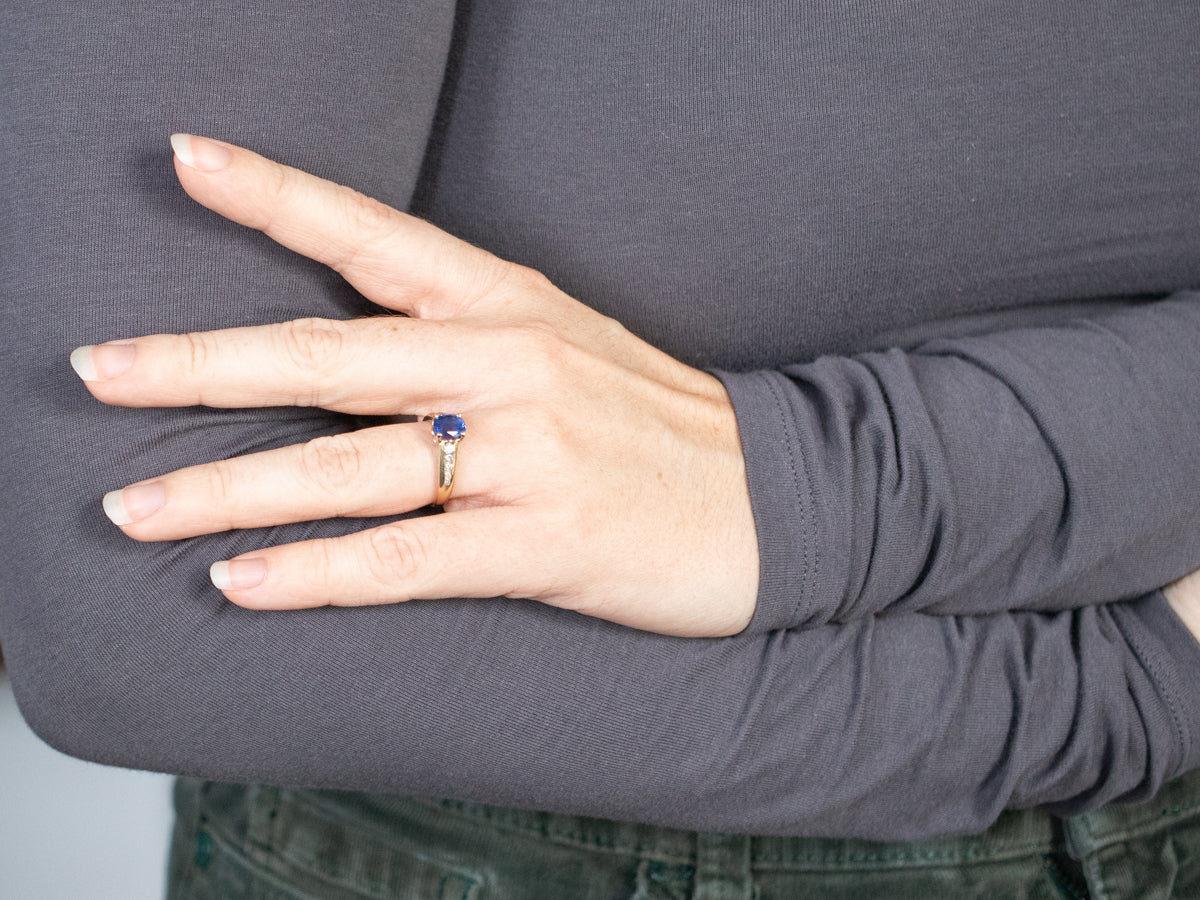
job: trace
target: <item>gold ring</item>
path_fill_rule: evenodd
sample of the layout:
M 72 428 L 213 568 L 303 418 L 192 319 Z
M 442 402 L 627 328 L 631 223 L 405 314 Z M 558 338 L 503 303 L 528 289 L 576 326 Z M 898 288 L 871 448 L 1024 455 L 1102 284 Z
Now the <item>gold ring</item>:
M 436 494 L 434 504 L 442 507 L 449 500 L 453 490 L 456 470 L 458 445 L 467 432 L 464 420 L 456 414 L 440 413 L 432 416 L 425 416 L 426 420 L 432 420 L 431 432 L 438 449 L 438 470 Z

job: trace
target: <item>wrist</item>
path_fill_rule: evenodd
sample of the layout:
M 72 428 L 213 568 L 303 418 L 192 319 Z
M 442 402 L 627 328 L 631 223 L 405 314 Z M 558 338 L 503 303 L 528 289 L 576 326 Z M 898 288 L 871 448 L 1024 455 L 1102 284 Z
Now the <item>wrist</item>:
M 1200 569 L 1170 584 L 1163 588 L 1163 592 L 1170 605 L 1193 635 L 1200 642 Z

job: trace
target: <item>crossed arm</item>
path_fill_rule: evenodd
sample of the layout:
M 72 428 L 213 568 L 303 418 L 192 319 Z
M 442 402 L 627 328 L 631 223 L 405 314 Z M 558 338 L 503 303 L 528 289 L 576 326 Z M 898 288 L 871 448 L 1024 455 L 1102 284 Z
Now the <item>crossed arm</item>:
M 1171 576 L 1182 551 L 1163 537 L 1191 520 L 1135 507 L 1146 486 L 1139 464 L 1160 476 L 1155 458 L 1187 450 L 1179 392 L 1154 397 L 1153 380 L 1194 371 L 1146 358 L 1170 325 L 1200 323 L 1200 308 L 1190 296 L 1061 326 L 929 342 L 917 350 L 826 359 L 777 374 L 726 375 L 740 401 L 744 441 L 739 443 L 738 414 L 716 378 L 675 361 L 565 294 L 539 276 L 340 186 L 217 141 L 176 134 L 176 170 L 193 199 L 337 270 L 368 299 L 406 316 L 303 320 L 210 332 L 130 338 L 75 350 L 71 362 L 95 397 L 119 406 L 314 407 L 367 417 L 459 410 L 473 423 L 463 474 L 443 516 L 418 516 L 342 537 L 261 549 L 213 564 L 213 581 L 233 601 L 256 610 L 401 602 L 412 598 L 509 596 L 530 599 L 669 635 L 720 637 L 742 632 L 755 614 L 759 557 L 750 492 L 759 500 L 759 536 L 795 542 L 791 558 L 818 560 L 790 590 L 793 628 L 907 609 L 958 614 L 1071 606 L 1150 590 Z M 411 515 L 432 502 L 438 454 L 425 424 L 385 424 L 165 474 L 106 495 L 104 510 L 130 537 L 153 541 L 346 516 Z M 1144 401 L 1106 422 L 1095 388 L 1122 378 L 1147 388 Z M 748 485 L 740 443 L 754 466 L 776 465 L 771 483 Z M 896 410 L 886 418 L 850 413 L 879 401 Z M 764 382 L 776 401 L 770 410 L 753 390 Z M 962 411 L 978 411 L 994 422 L 959 421 Z M 789 522 L 763 522 L 782 507 Z
M 359 423 L 342 414 L 307 408 L 111 408 L 95 403 L 63 367 L 63 350 L 113 337 L 257 325 L 302 317 L 351 318 L 371 309 L 331 276 L 185 204 L 138 133 L 108 126 L 105 135 L 123 134 L 119 162 L 101 168 L 133 177 L 83 185 L 91 154 L 74 148 L 53 159 L 34 158 L 35 140 L 19 140 L 21 181 L 6 171 L 5 257 L 11 261 L 2 397 L 8 420 L 23 424 L 5 437 L 4 487 L 10 502 L 2 624 L 22 707 L 41 734 L 68 751 L 109 762 L 229 779 L 447 795 L 703 828 L 897 837 L 982 827 L 1007 804 L 1052 803 L 1065 810 L 1150 792 L 1164 779 L 1196 764 L 1196 643 L 1159 597 L 1068 612 L 937 618 L 908 613 L 804 630 L 770 630 L 791 623 L 794 582 L 769 578 L 755 608 L 771 614 L 733 638 L 685 639 L 655 635 L 526 600 L 434 600 L 387 606 L 261 613 L 227 603 L 203 575 L 211 562 L 302 539 L 348 536 L 378 522 L 332 518 L 165 543 L 132 542 L 104 519 L 94 494 L 194 464 L 349 432 Z M 1070 604 L 1107 600 L 1180 574 L 1189 549 L 1150 538 L 1187 520 L 1190 461 L 1172 445 L 1162 459 L 1180 467 L 1157 494 L 1142 540 L 1161 555 L 1118 554 L 1131 582 L 1102 596 L 1079 592 Z M 1182 366 L 1192 300 L 1128 309 L 1156 354 Z M 1109 400 L 1145 405 L 1170 379 L 1112 383 Z M 1010 598 L 972 593 L 969 601 L 1004 608 Z M 83 219 L 45 213 L 75 203 Z M 1136 331 L 1117 334 L 1112 343 L 1133 346 Z M 751 482 L 766 464 L 751 455 Z
M 46 579 L 48 558 L 63 558 L 64 540 L 45 531 L 13 538 L 9 550 L 23 554 L 21 585 L 36 585 L 36 600 L 76 611 L 69 621 L 36 616 L 17 632 L 40 646 L 83 646 L 84 654 L 48 667 L 26 650 L 18 687 L 31 720 L 48 739 L 70 751 L 106 761 L 235 779 L 438 794 L 703 828 L 897 837 L 983 827 L 1008 804 L 1049 803 L 1065 810 L 1145 793 L 1194 763 L 1192 670 L 1200 649 L 1160 596 L 1055 614 L 1021 613 L 973 618 L 901 614 L 797 631 L 745 631 L 730 638 L 689 640 L 635 631 L 527 600 L 420 600 L 401 605 L 265 613 L 228 605 L 199 578 L 215 548 L 256 548 L 248 556 L 297 565 L 283 550 L 263 550 L 298 536 L 353 545 L 366 523 L 350 517 L 280 525 L 321 512 L 272 485 L 303 473 L 297 451 L 281 447 L 203 475 L 192 469 L 161 480 L 165 514 L 178 499 L 185 509 L 155 532 L 156 512 L 124 527 L 143 539 L 176 538 L 235 525 L 266 527 L 180 543 L 131 544 L 92 512 L 84 548 L 100 578 Z M 291 332 L 265 326 L 186 339 L 165 336 L 86 352 L 76 359 L 94 393 L 109 401 L 233 406 L 232 417 L 191 405 L 170 416 L 152 407 L 106 417 L 75 401 L 61 429 L 96 428 L 115 419 L 143 469 L 167 457 L 194 456 L 198 439 L 261 447 L 267 415 L 245 411 L 248 401 L 274 408 L 279 390 L 297 391 L 296 355 L 269 356 Z M 354 405 L 376 395 L 388 404 L 420 379 L 388 387 L 386 361 L 338 344 L 349 360 L 338 376 L 366 380 L 331 403 L 305 384 L 299 393 L 359 414 L 397 411 Z M 433 482 L 429 444 L 390 424 L 374 453 L 388 452 L 402 493 L 413 506 L 427 501 Z M 280 444 L 351 429 L 330 416 L 276 412 L 267 441 Z M 469 502 L 437 519 L 518 503 L 474 474 L 464 493 Z M 247 607 L 312 606 L 304 590 L 291 588 L 256 602 L 252 590 L 228 592 Z M 234 161 L 208 177 L 237 179 L 272 164 L 227 147 Z M 364 567 L 352 564 L 339 574 L 350 587 L 319 585 L 311 597 L 364 599 L 354 586 Z M 312 226 L 291 229 L 286 218 L 305 208 L 299 197 L 263 219 L 278 234 L 312 236 Z M 254 184 L 296 183 L 300 175 L 247 177 L 226 193 L 255 206 Z M 303 219 L 334 229 L 315 244 L 328 251 L 345 216 L 330 211 Z M 375 319 L 371 341 L 422 322 Z M 365 512 L 401 512 L 390 484 Z M 204 498 L 214 479 L 235 489 L 216 505 Z M 482 449 L 480 469 L 521 477 L 520 469 L 490 463 Z M 300 179 L 299 185 L 357 203 L 351 195 Z M 537 280 L 501 278 L 490 283 L 549 288 Z M 129 464 L 104 455 L 86 462 L 123 469 Z M 210 183 L 180 169 L 194 194 Z M 436 250 L 438 276 L 459 272 Z M 118 571 L 95 556 L 100 547 L 124 564 Z M 122 499 L 108 510 L 125 519 L 134 505 Z M 366 565 L 368 589 L 380 588 L 379 569 Z M 328 577 L 301 562 L 299 580 Z M 85 637 L 78 623 L 109 622 Z M 519 314 L 519 299 L 504 297 L 503 310 Z M 546 570 L 560 566 L 549 547 Z

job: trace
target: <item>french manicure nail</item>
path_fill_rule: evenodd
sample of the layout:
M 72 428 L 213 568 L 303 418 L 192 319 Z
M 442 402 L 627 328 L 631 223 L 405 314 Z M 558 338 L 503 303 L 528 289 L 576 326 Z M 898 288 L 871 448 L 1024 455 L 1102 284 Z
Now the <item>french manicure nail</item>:
M 152 482 L 145 484 L 134 485 L 124 489 L 110 492 L 103 497 L 102 504 L 104 511 L 113 523 L 120 527 L 146 518 L 159 510 L 165 504 L 165 487 L 160 483 Z
M 221 590 L 245 590 L 259 585 L 265 577 L 266 565 L 265 560 L 258 558 L 214 562 L 210 568 L 210 577 L 214 585 Z
M 94 381 L 99 379 L 92 361 L 92 346 L 81 346 L 72 351 L 70 358 L 70 364 L 78 376 L 85 381 Z
M 133 364 L 136 357 L 136 347 L 130 343 L 109 343 L 96 346 L 83 346 L 75 349 L 70 355 L 70 364 L 82 380 L 89 381 L 106 380 L 117 377 L 127 371 Z
M 202 171 L 211 172 L 219 171 L 228 165 L 232 157 L 228 148 L 210 139 L 183 133 L 176 133 L 171 136 L 170 141 L 175 154 L 185 165 Z

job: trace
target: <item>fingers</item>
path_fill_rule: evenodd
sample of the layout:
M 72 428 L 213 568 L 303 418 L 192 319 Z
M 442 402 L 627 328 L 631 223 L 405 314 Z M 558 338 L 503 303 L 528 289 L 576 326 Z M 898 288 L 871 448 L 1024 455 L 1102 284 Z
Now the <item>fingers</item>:
M 336 517 L 384 515 L 411 510 L 432 502 L 436 451 L 426 426 L 415 423 L 377 427 L 316 439 L 300 444 L 187 468 L 107 494 L 103 502 L 105 513 L 131 537 L 140 540 L 172 540 L 238 528 L 250 528 Z M 467 478 L 455 485 L 465 491 Z
M 368 517 L 404 513 L 433 503 L 435 494 L 438 452 L 427 422 L 372 427 L 354 432 L 317 438 L 309 442 L 182 469 L 108 494 L 103 501 L 105 513 L 130 537 L 145 541 L 173 540 L 239 528 L 251 528 L 338 517 Z M 508 464 L 496 457 L 491 418 L 485 415 L 471 418 L 471 434 L 460 443 L 453 496 L 460 506 L 501 483 Z
M 232 602 L 254 609 L 287 609 L 329 605 L 350 606 L 400 602 L 417 598 L 519 596 L 534 596 L 537 590 L 525 580 L 530 572 L 538 572 L 538 561 L 521 537 L 520 512 L 511 508 L 485 508 L 392 523 L 344 537 L 301 542 L 256 551 L 212 567 L 212 581 Z
M 275 324 L 179 335 L 155 335 L 78 349 L 71 354 L 71 364 L 97 398 L 109 404 L 135 407 L 204 405 L 225 408 L 292 405 L 313 406 L 359 415 L 383 415 L 466 408 L 466 397 L 483 397 L 488 374 L 496 366 L 496 341 L 487 341 L 470 325 L 381 316 L 355 320 L 304 319 Z
M 195 200 L 229 219 L 262 231 L 284 246 L 334 268 L 369 299 L 389 307 L 425 317 L 441 318 L 462 313 L 503 278 L 508 264 L 422 220 L 396 210 L 351 189 L 267 159 L 240 147 L 179 133 L 171 138 L 180 183 Z

